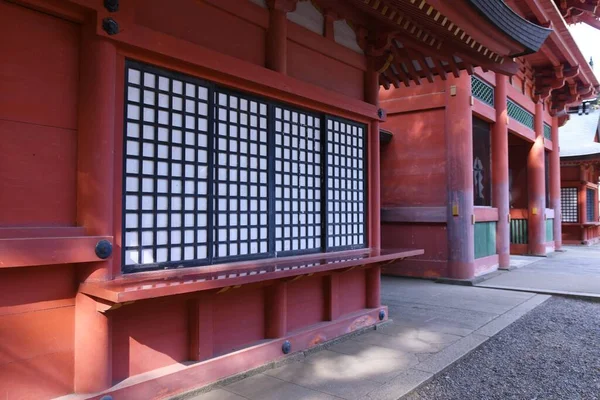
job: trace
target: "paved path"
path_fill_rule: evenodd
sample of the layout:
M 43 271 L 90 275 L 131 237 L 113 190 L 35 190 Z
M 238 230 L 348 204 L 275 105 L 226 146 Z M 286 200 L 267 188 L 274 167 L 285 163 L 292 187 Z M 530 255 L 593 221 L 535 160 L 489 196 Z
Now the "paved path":
M 439 284 L 424 280 L 383 277 L 382 302 L 388 305 L 393 322 L 377 329 L 333 345 L 317 352 L 309 352 L 286 364 L 226 385 L 217 386 L 210 392 L 184 398 L 198 400 L 211 400 L 328 399 L 397 399 L 409 392 L 481 344 L 548 298 L 549 296 L 518 292 Z
M 553 253 L 548 258 L 526 257 L 518 257 L 518 262 L 522 264 L 527 258 L 535 262 L 507 272 L 502 272 L 494 278 L 484 281 L 477 285 L 481 287 L 531 291 L 531 292 L 555 294 L 556 293 L 584 295 L 590 297 L 600 297 L 600 245 L 588 247 L 566 246 L 564 253 Z
M 600 303 L 554 297 L 495 336 L 464 358 L 406 397 L 406 400 L 498 400 L 521 399 L 567 400 L 600 399 L 600 343 L 598 339 L 598 327 L 600 323 Z

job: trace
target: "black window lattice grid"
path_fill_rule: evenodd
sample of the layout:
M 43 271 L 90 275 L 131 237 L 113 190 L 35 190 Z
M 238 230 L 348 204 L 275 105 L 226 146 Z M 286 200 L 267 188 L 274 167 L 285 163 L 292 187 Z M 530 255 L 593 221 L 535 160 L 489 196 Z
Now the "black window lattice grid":
M 125 197 L 123 214 L 124 250 L 124 265 L 174 263 L 185 264 L 193 259 L 198 265 L 207 262 L 210 230 L 208 219 L 208 194 L 210 182 L 206 169 L 209 164 L 209 87 L 196 80 L 187 81 L 158 73 L 153 69 L 130 69 L 126 73 L 126 132 L 124 136 L 125 168 L 123 187 Z
M 481 79 L 473 75 L 471 77 L 471 87 L 472 95 L 476 98 L 494 108 L 494 87 L 488 84 Z
M 549 140 L 552 140 L 552 131 L 551 126 L 546 123 L 544 123 L 543 130 L 544 137 Z
M 595 213 L 597 201 L 596 203 L 596 195 L 597 189 L 587 188 L 586 191 L 586 214 L 587 222 L 595 222 L 596 220 Z
M 334 119 L 318 114 L 313 114 L 222 88 L 209 82 L 128 60 L 126 74 L 124 181 L 123 228 L 123 272 L 129 272 L 174 267 L 207 265 L 211 263 L 366 247 L 366 147 L 364 125 L 340 119 L 328 129 L 327 122 Z M 340 163 L 329 167 L 325 156 L 328 144 L 340 153 L 332 160 Z M 332 219 L 336 225 L 331 228 L 332 246 L 328 240 L 327 209 L 339 214 Z M 326 177 L 332 175 L 332 202 L 327 201 Z M 344 176 L 352 182 L 345 183 L 339 179 Z M 337 138 L 341 143 L 326 143 Z M 277 215 L 278 199 L 281 213 Z M 275 167 L 280 160 L 282 169 Z
M 533 130 L 534 128 L 534 118 L 533 114 L 523 108 L 510 99 L 508 99 L 507 104 L 507 112 L 509 117 L 512 118 L 521 124 Z
M 267 104 L 262 101 L 245 97 L 216 88 L 214 96 L 215 117 L 214 148 L 214 191 L 213 198 L 214 210 L 213 214 L 214 232 L 214 259 L 232 259 L 269 254 L 267 229 L 269 212 L 268 203 L 268 161 Z
M 562 222 L 573 223 L 579 222 L 578 211 L 578 189 L 575 187 L 561 187 L 561 204 Z
M 366 156 L 365 129 L 363 125 L 352 123 L 348 121 L 331 118 L 326 118 L 327 142 L 327 249 L 338 249 L 364 247 L 366 241 L 365 236 L 366 224 L 365 211 L 366 201 L 365 197 L 366 187 Z
M 274 110 L 275 156 L 275 248 L 278 253 L 310 252 L 320 249 L 322 245 L 321 225 L 322 201 L 321 196 L 322 162 L 321 119 L 316 115 L 298 110 L 286 109 L 275 105 Z

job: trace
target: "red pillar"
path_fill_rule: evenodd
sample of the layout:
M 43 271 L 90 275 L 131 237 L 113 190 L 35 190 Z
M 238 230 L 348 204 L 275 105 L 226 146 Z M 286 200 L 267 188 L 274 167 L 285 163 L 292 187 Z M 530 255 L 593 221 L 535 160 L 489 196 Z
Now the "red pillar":
M 498 209 L 498 221 L 496 227 L 496 242 L 497 252 L 499 256 L 499 269 L 508 269 L 510 266 L 510 243 L 509 204 L 509 169 L 507 111 L 507 76 L 496 74 L 496 82 L 494 103 L 496 112 L 496 121 L 492 130 L 492 174 L 493 206 Z
M 113 203 L 115 102 L 117 53 L 113 43 L 97 36 L 95 32 L 95 18 L 82 28 L 80 62 L 78 127 L 77 220 L 79 225 L 84 227 L 88 235 L 113 235 Z M 74 387 L 76 392 L 96 392 L 112 386 L 112 354 L 110 317 L 98 311 L 98 307 L 106 307 L 85 295 L 79 293 L 76 297 L 74 359 Z M 107 280 L 112 278 L 112 258 L 106 261 L 78 266 L 80 280 Z
M 370 125 L 368 136 L 368 161 L 369 169 L 368 173 L 369 197 L 369 246 L 373 249 L 380 249 L 381 245 L 380 237 L 381 233 L 380 218 L 380 163 L 379 120 L 373 120 Z M 379 106 L 379 73 L 371 67 L 365 74 L 365 85 L 364 96 L 367 103 Z
M 458 78 L 449 77 L 446 83 L 446 114 L 445 121 L 447 156 L 447 189 L 448 193 L 447 216 L 448 260 L 448 274 L 451 279 L 469 279 L 474 277 L 474 233 L 473 220 L 474 212 L 473 189 L 473 164 L 472 111 L 470 106 L 471 88 L 471 78 L 464 70 Z
M 543 104 L 539 101 L 535 106 L 535 110 L 534 125 L 536 137 L 535 141 L 532 145 L 528 155 L 527 163 L 528 173 L 528 235 L 529 253 L 533 255 L 546 255 L 545 243 L 546 241 L 545 218 L 545 172 L 543 122 Z
M 269 8 L 269 26 L 266 37 L 266 60 L 265 64 L 266 68 L 285 74 L 287 73 L 287 19 L 286 14 L 295 10 L 296 4 L 296 0 L 268 0 L 267 4 Z
M 552 132 L 551 134 L 553 146 L 553 150 L 550 155 L 550 198 L 551 206 L 554 210 L 553 233 L 555 246 L 555 250 L 558 251 L 562 249 L 562 225 L 561 220 L 562 216 L 560 191 L 561 179 L 559 145 L 559 140 L 558 117 L 552 117 Z
M 587 221 L 587 209 L 586 205 L 587 201 L 587 187 L 586 183 L 587 179 L 586 169 L 584 165 L 580 165 L 580 183 L 578 201 L 579 216 L 581 227 L 581 242 L 584 243 L 587 239 L 587 234 L 586 229 L 584 225 Z

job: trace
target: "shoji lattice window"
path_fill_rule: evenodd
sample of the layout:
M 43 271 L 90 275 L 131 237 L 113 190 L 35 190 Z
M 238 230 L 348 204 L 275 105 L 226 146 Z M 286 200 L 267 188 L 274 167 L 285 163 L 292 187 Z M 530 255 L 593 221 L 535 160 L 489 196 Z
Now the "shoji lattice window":
M 591 188 L 587 188 L 586 191 L 586 212 L 587 222 L 592 222 L 596 221 L 595 212 L 597 206 L 596 195 L 597 190 Z
M 320 118 L 311 114 L 276 106 L 275 111 L 275 226 L 275 246 L 278 253 L 309 251 L 321 248 L 321 139 Z
M 268 254 L 268 235 L 267 231 L 268 213 L 268 164 L 267 103 L 219 91 L 215 93 L 214 186 L 214 258 L 222 258 L 263 254 Z
M 476 98 L 489 105 L 494 108 L 494 93 L 495 89 L 493 87 L 474 75 L 471 75 L 471 85 L 472 95 Z
M 327 248 L 337 248 L 360 247 L 365 245 L 365 181 L 366 161 L 364 127 L 345 121 L 329 118 L 326 120 L 327 138 L 327 237 Z
M 518 122 L 527 127 L 533 130 L 534 128 L 534 118 L 533 114 L 526 110 L 509 98 L 507 101 L 507 112 L 509 117 L 514 119 Z
M 198 79 L 127 60 L 123 177 L 123 271 L 128 272 L 209 264 L 366 247 L 366 129 L 364 125 L 292 108 L 282 104 L 240 93 Z
M 208 106 L 209 88 L 197 80 L 182 79 L 151 68 L 139 69 L 129 68 L 127 72 L 124 188 L 125 193 L 124 216 L 124 265 L 135 265 L 184 264 L 193 260 L 195 264 L 206 262 L 208 255 L 207 243 L 209 234 L 208 222 L 209 160 Z
M 579 222 L 578 211 L 578 189 L 574 187 L 561 187 L 561 202 L 562 222 L 570 222 L 575 223 Z

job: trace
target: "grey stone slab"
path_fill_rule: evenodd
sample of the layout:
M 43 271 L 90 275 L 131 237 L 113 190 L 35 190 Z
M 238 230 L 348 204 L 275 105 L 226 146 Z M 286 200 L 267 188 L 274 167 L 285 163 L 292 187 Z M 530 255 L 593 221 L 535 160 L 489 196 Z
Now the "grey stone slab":
M 246 399 L 255 400 L 277 400 L 281 399 L 294 400 L 333 400 L 336 398 L 330 395 L 317 391 L 313 390 L 263 374 L 259 374 L 229 385 L 225 387 L 226 390 L 241 396 Z
M 188 399 L 190 400 L 247 400 L 246 398 L 239 395 L 220 388 L 212 390 L 209 392 L 197 395 Z
M 450 345 L 438 353 L 433 355 L 421 363 L 414 367 L 414 369 L 432 373 L 438 373 L 467 354 L 478 346 L 486 341 L 489 337 L 475 334 L 471 334 Z
M 476 334 L 488 336 L 493 336 L 502 330 L 545 301 L 552 296 L 538 294 L 530 299 L 497 318 L 475 331 Z
M 320 365 L 316 365 L 304 362 L 291 364 L 265 372 L 267 375 L 302 386 L 309 389 L 322 392 L 349 400 L 358 399 L 362 398 L 381 384 L 371 380 L 357 378 L 349 374 Z
M 419 359 L 414 354 L 401 352 L 370 345 L 371 349 L 367 351 L 362 351 L 354 355 L 344 354 L 329 350 L 317 353 L 306 358 L 304 362 L 312 364 L 321 369 L 328 370 L 334 370 L 345 377 L 349 377 L 368 380 L 383 383 L 387 382 L 405 370 L 419 363 Z M 356 342 L 352 344 L 356 347 L 360 347 L 361 343 Z
M 516 290 L 524 290 L 541 293 L 575 295 L 579 293 L 587 297 L 600 296 L 600 245 L 588 247 L 567 246 L 568 251 L 563 253 L 553 253 L 547 258 L 543 258 L 534 263 L 530 263 L 519 268 L 498 276 L 483 283 L 480 287 L 498 288 Z
M 416 353 L 434 353 L 439 351 L 450 344 L 446 343 L 432 343 L 414 336 L 393 336 L 382 334 L 378 332 L 372 332 L 356 338 L 354 340 L 369 344 L 384 347 L 405 352 Z
M 431 378 L 434 374 L 418 370 L 410 369 L 400 374 L 391 381 L 381 386 L 369 393 L 366 397 L 367 399 L 378 400 L 396 400 L 407 394 Z

